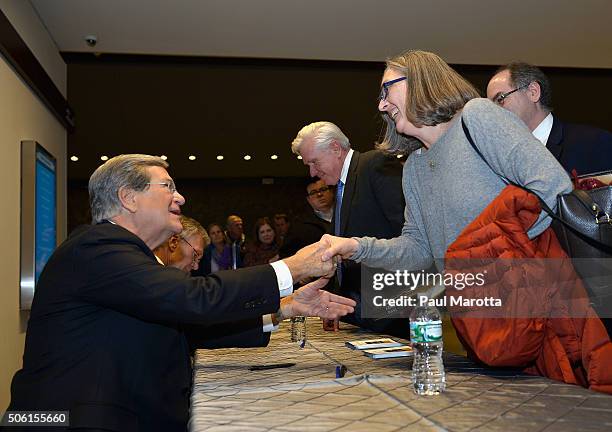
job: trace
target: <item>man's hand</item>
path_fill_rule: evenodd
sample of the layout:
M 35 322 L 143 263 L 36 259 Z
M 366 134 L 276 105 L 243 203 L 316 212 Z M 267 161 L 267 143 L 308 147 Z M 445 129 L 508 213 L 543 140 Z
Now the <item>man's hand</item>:
M 310 277 L 332 277 L 336 268 L 336 263 L 332 260 L 323 261 L 321 257 L 330 245 L 326 242 L 321 241 L 312 244 L 301 249 L 294 255 L 283 260 L 288 267 L 295 282 Z
M 281 299 L 281 304 L 280 311 L 283 318 L 288 318 L 294 316 L 318 316 L 324 319 L 335 319 L 339 317 L 353 312 L 356 305 L 355 301 L 320 289 L 327 284 L 328 279 L 319 279 L 302 287 L 289 296 Z
M 327 234 L 324 234 L 319 243 L 327 246 L 327 250 L 322 255 L 322 260 L 327 261 L 332 260 L 332 257 L 339 256 L 343 259 L 350 259 L 357 251 L 359 245 L 357 241 L 351 238 L 346 238 L 338 237 Z

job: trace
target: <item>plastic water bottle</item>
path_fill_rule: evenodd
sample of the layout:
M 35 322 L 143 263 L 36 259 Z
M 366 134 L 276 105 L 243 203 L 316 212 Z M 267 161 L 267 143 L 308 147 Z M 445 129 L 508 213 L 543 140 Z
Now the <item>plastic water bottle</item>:
M 290 319 L 291 321 L 291 341 L 299 343 L 301 348 L 305 345 L 306 337 L 306 320 L 305 316 L 295 316 Z
M 445 374 L 442 357 L 443 348 L 441 315 L 435 306 L 415 306 L 410 316 L 410 336 L 414 353 L 412 381 L 415 393 L 421 395 L 435 395 L 445 391 Z

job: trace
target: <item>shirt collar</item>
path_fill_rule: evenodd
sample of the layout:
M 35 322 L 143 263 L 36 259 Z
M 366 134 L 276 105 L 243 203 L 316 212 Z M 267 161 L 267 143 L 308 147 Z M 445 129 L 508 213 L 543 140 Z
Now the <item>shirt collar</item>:
M 346 156 L 343 164 L 340 177 L 340 182 L 341 180 L 343 184 L 346 184 L 346 181 L 350 164 L 354 151 L 353 149 L 349 149 L 349 151 Z
M 534 136 L 541 142 L 546 146 L 553 124 L 553 118 L 552 113 L 549 113 L 536 128 L 532 132 Z

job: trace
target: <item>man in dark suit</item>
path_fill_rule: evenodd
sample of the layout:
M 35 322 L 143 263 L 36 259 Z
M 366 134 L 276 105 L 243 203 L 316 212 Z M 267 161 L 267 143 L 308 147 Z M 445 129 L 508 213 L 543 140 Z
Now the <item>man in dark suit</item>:
M 552 114 L 552 91 L 547 77 L 538 67 L 521 62 L 516 62 L 500 67 L 487 85 L 487 97 L 520 117 L 532 132 L 550 151 L 569 173 L 575 169 L 579 175 L 612 170 L 612 133 L 590 126 L 565 123 Z
M 332 226 L 335 235 L 345 237 L 360 236 L 369 236 L 381 239 L 390 239 L 400 235 L 404 219 L 403 213 L 405 205 L 401 187 L 402 167 L 397 158 L 389 156 L 375 150 L 362 153 L 353 150 L 347 137 L 335 124 L 328 122 L 317 122 L 308 125 L 301 129 L 292 144 L 292 151 L 302 157 L 303 163 L 309 167 L 311 176 L 318 176 L 328 185 L 336 185 L 336 204 Z M 339 292 L 356 300 L 358 304 L 355 313 L 345 317 L 346 321 L 377 331 L 393 334 L 405 337 L 409 335 L 408 323 L 398 319 L 378 319 L 361 317 L 360 304 L 362 289 L 360 264 L 350 262 L 343 262 L 337 275 Z
M 96 170 L 90 179 L 89 186 L 93 225 L 71 236 L 52 255 L 37 284 L 29 322 L 22 368 L 12 378 L 10 411 L 44 410 L 69 411 L 70 427 L 79 430 L 184 432 L 187 426 L 191 371 L 186 327 L 192 333 L 191 343 L 203 347 L 260 346 L 267 344 L 270 335 L 264 331 L 265 314 L 273 325 L 286 316 L 316 314 L 326 319 L 352 311 L 351 302 L 318 290 L 324 284 L 318 280 L 291 294 L 293 280 L 330 273 L 332 267 L 321 262 L 320 251 L 326 245 L 313 245 L 276 264 L 218 273 L 214 277 L 191 278 L 185 271 L 160 265 L 151 251 L 174 234 L 181 232 L 180 207 L 184 202 L 167 171 L 167 163 L 160 158 L 146 155 L 122 155 L 111 159 Z

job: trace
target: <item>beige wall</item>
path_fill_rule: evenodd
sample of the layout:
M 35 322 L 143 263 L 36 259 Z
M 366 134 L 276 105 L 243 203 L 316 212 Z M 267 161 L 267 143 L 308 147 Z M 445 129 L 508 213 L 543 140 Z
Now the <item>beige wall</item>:
M 0 323 L 0 413 L 8 406 L 11 377 L 21 364 L 28 313 L 19 311 L 20 189 L 20 141 L 25 140 L 36 140 L 55 156 L 58 162 L 58 240 L 65 238 L 66 226 L 66 148 L 67 134 L 63 127 L 14 72 L 0 55 L 0 183 L 3 195 L 0 217 L 0 235 L 4 247 L 0 249 Z M 62 93 L 65 94 L 66 68 L 53 43 L 28 2 L 20 0 L 12 1 L 1 0 L 0 8 L 37 56 Z

